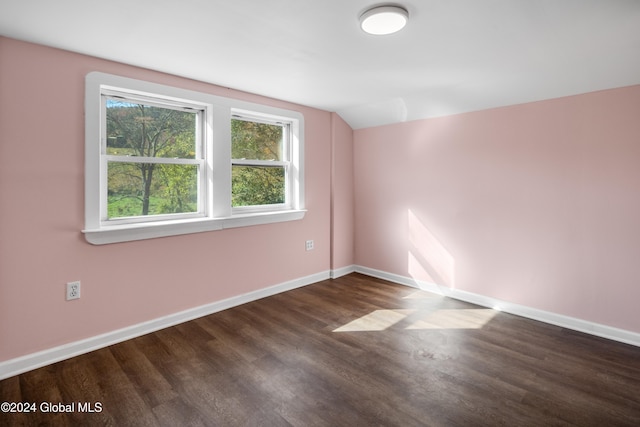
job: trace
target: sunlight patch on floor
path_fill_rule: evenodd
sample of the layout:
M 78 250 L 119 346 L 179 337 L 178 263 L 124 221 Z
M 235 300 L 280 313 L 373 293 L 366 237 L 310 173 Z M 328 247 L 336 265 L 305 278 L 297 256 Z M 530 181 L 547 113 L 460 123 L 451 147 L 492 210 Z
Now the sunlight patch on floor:
M 410 330 L 458 329 L 479 329 L 486 325 L 498 312 L 491 309 L 441 309 L 430 312 L 426 312 L 422 315 L 418 309 L 397 309 L 393 310 L 376 310 L 366 315 L 352 321 L 332 331 L 335 332 L 354 332 L 383 331 L 403 321 L 410 323 L 403 329 Z
M 401 298 L 404 299 L 412 300 L 417 299 L 440 299 L 444 298 L 443 296 L 432 292 L 422 290 L 418 290 L 416 291 L 411 293 Z
M 352 321 L 341 327 L 334 330 L 333 332 L 345 332 L 368 331 L 382 331 L 405 319 L 408 316 L 418 311 L 414 309 L 397 309 L 395 310 L 376 310 L 366 315 Z
M 440 309 L 425 316 L 406 328 L 410 330 L 439 329 L 480 329 L 490 321 L 498 313 L 491 309 Z

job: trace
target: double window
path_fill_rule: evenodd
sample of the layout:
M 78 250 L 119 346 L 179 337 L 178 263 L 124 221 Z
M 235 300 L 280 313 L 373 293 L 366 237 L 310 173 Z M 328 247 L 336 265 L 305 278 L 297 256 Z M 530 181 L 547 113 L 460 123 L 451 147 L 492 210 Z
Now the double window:
M 90 243 L 100 244 L 299 219 L 304 216 L 303 177 L 302 167 L 303 153 L 303 118 L 299 113 L 100 73 L 90 73 L 86 79 L 85 214 L 85 236 Z

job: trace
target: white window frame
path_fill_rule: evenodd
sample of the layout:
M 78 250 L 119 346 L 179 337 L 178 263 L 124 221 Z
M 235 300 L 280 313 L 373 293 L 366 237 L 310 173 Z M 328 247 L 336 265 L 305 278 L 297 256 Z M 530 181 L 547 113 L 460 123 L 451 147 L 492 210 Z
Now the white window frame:
M 209 166 L 207 160 L 207 153 L 211 151 L 211 133 L 206 129 L 207 117 L 211 116 L 210 108 L 208 104 L 190 102 L 163 97 L 157 97 L 143 96 L 137 93 L 125 92 L 104 87 L 101 91 L 101 117 L 100 142 L 101 146 L 100 183 L 100 227 L 121 224 L 157 222 L 174 219 L 201 218 L 207 216 L 206 196 L 208 183 L 206 171 Z M 144 216 L 108 218 L 106 198 L 108 193 L 108 162 L 135 163 L 144 163 L 190 165 L 198 167 L 198 190 L 197 211 L 193 212 L 177 214 L 160 214 Z M 106 123 L 106 103 L 108 98 L 117 98 L 132 102 L 151 106 L 190 112 L 197 114 L 195 155 L 195 159 L 185 159 L 157 157 L 121 156 L 107 154 Z
M 241 101 L 189 90 L 97 72 L 87 74 L 85 81 L 85 228 L 83 232 L 87 241 L 93 244 L 105 244 L 209 231 L 302 219 L 306 211 L 304 205 L 304 118 L 301 113 L 269 106 Z M 198 213 L 151 215 L 142 217 L 107 219 L 106 212 L 106 175 L 107 156 L 104 149 L 106 132 L 105 96 L 114 95 L 141 102 L 196 110 L 201 118 L 198 131 L 201 142 L 200 151 L 195 160 L 185 162 L 200 165 L 200 176 L 198 190 Z M 286 176 L 286 203 L 282 204 L 231 208 L 231 119 L 234 115 L 264 121 L 286 123 L 290 130 Z
M 290 118 L 270 115 L 258 114 L 254 112 L 236 109 L 232 109 L 232 119 L 276 125 L 282 125 L 284 129 L 283 136 L 282 151 L 282 160 L 233 159 L 232 157 L 231 162 L 232 166 L 266 167 L 283 167 L 285 174 L 285 202 L 280 204 L 258 205 L 235 207 L 231 210 L 235 214 L 242 214 L 246 213 L 283 210 L 288 210 L 295 205 L 295 195 L 291 188 L 289 176 L 292 172 L 292 166 L 291 157 L 293 152 L 294 138 L 293 124 Z

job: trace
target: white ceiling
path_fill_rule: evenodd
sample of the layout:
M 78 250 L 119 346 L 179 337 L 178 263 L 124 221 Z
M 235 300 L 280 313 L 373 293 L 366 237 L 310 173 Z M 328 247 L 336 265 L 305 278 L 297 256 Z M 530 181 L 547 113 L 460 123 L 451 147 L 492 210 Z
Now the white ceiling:
M 369 36 L 359 29 L 358 16 L 370 6 L 382 4 L 373 0 L 0 0 L 0 31 L 2 35 L 152 69 L 339 113 L 354 129 L 540 100 L 630 85 L 640 84 L 640 0 L 398 0 L 410 13 L 409 25 L 401 32 L 390 36 Z

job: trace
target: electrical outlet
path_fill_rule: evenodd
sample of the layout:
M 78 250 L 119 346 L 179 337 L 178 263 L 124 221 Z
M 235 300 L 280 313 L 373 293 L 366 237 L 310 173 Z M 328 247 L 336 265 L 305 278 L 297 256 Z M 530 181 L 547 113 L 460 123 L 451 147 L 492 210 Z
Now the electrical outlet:
M 314 249 L 314 241 L 312 240 L 307 240 L 306 243 L 306 250 L 309 251 Z
M 81 282 L 79 281 L 74 281 L 72 282 L 68 282 L 66 288 L 66 300 L 80 299 L 80 290 Z

